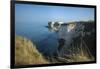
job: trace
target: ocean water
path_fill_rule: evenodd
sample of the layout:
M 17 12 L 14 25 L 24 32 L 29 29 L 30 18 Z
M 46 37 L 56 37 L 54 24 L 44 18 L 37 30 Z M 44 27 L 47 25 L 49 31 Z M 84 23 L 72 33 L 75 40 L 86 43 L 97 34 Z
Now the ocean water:
M 44 27 L 47 26 L 47 23 L 30 23 L 26 22 L 28 23 L 15 23 L 15 34 L 18 35 L 25 37 L 29 39 L 34 43 L 36 44 L 36 48 L 41 52 L 47 54 L 45 53 L 50 54 L 51 54 L 55 52 L 57 49 L 57 41 L 58 43 L 57 33 L 53 32 L 51 32 L 47 29 L 49 28 Z

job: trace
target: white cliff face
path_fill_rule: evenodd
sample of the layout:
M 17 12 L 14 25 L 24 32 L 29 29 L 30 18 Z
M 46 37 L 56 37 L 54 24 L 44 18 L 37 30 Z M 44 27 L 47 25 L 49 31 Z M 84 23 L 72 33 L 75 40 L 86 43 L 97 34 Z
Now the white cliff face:
M 56 22 L 51 22 L 51 28 L 55 27 L 54 26 L 54 23 Z
M 53 30 L 53 32 L 58 31 L 59 31 L 59 30 L 64 23 L 65 22 L 50 22 L 49 27 L 50 25 L 51 30 Z M 76 24 L 74 23 L 70 23 L 72 24 L 65 24 L 67 31 L 68 32 L 69 32 L 75 28 Z
M 63 22 L 50 22 L 49 25 L 51 31 L 54 32 L 58 31 L 61 26 L 61 23 Z
M 70 24 L 68 25 L 67 26 L 67 31 L 69 32 L 75 29 L 76 25 L 77 24 Z

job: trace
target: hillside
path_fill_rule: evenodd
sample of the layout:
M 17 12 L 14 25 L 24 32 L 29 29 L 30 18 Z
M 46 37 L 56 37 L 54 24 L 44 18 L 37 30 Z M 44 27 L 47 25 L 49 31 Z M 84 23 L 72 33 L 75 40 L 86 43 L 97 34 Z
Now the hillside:
M 25 38 L 20 36 L 16 36 L 15 39 L 15 65 L 20 65 L 33 64 L 47 64 L 48 63 L 44 58 L 41 53 L 40 54 L 36 48 L 35 44 L 34 44 L 29 40 Z

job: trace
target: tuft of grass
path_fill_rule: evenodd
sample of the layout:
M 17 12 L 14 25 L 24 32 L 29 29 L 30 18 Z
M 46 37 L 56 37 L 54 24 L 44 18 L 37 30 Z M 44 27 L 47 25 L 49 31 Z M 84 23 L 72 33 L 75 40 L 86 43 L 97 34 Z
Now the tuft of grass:
M 72 48 L 70 49 L 71 51 L 69 55 L 66 54 L 66 57 L 68 57 L 66 58 L 69 62 L 86 62 L 86 61 L 94 61 L 94 57 L 92 56 L 92 54 L 89 53 L 89 51 L 87 51 L 86 49 L 79 47 L 77 49 L 76 47 L 73 47 L 73 49 Z M 68 59 L 67 58 L 68 58 Z
M 50 63 L 45 59 L 44 59 L 43 55 L 36 49 L 36 45 L 33 43 L 32 42 L 32 41 L 24 37 L 16 35 L 15 40 L 15 65 L 22 65 L 35 64 L 45 64 Z

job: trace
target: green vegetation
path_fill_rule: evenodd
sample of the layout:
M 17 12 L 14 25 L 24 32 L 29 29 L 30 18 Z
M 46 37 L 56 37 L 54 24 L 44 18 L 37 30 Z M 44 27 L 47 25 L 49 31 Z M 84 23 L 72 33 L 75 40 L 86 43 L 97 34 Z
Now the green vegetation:
M 20 36 L 16 36 L 15 39 L 15 64 L 18 65 L 32 64 L 46 64 L 49 62 L 45 59 L 44 58 L 41 53 L 40 54 L 36 48 L 35 44 L 34 44 L 29 40 L 25 38 Z

